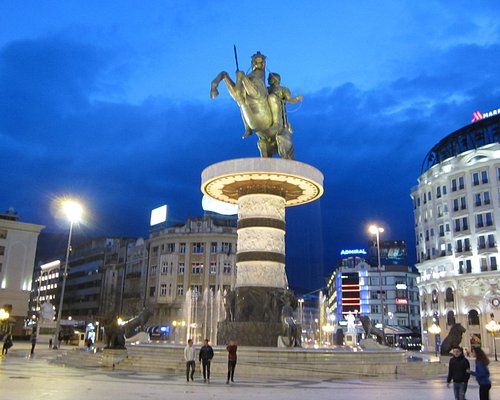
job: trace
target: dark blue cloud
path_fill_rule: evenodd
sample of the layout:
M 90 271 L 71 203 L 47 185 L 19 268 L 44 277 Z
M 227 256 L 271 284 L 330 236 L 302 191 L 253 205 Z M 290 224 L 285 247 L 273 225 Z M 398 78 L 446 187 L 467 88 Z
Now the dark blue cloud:
M 232 158 L 257 156 L 256 137 L 241 140 L 243 128 L 236 104 L 224 96 L 212 101 L 184 101 L 155 97 L 135 104 L 118 100 L 121 89 L 113 81 L 112 72 L 127 69 L 127 55 L 114 53 L 95 45 L 57 37 L 11 42 L 0 50 L 0 150 L 5 171 L 0 177 L 4 207 L 13 206 L 20 211 L 23 220 L 46 224 L 51 229 L 57 229 L 49 204 L 57 194 L 81 195 L 90 211 L 90 224 L 86 229 L 102 235 L 146 235 L 150 210 L 164 203 L 170 206 L 170 222 L 181 222 L 187 217 L 201 214 L 200 173 L 209 164 Z M 291 284 L 312 288 L 322 286 L 324 276 L 331 271 L 342 247 L 363 247 L 368 240 L 366 225 L 373 220 L 386 226 L 385 239 L 406 239 L 413 253 L 413 217 L 409 193 L 419 175 L 422 162 L 429 149 L 447 134 L 468 123 L 472 110 L 498 107 L 500 86 L 494 78 L 500 56 L 498 45 L 482 46 L 468 45 L 454 47 L 425 55 L 425 62 L 411 68 L 407 75 L 365 90 L 350 82 L 307 94 L 304 103 L 290 107 L 289 117 L 293 125 L 297 159 L 319 168 L 325 174 L 325 195 L 317 203 L 289 209 L 287 213 L 287 259 Z

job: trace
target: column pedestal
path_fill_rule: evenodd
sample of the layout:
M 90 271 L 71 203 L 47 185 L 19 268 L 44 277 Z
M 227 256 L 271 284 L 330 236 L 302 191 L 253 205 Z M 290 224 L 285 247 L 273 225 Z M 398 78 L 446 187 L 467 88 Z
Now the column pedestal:
M 206 168 L 202 174 L 202 192 L 215 199 L 238 205 L 238 226 L 236 286 L 230 296 L 231 302 L 231 315 L 218 324 L 218 344 L 224 344 L 230 339 L 235 339 L 242 345 L 265 346 L 276 346 L 278 337 L 283 331 L 282 310 L 287 301 L 288 284 L 285 269 L 285 207 L 311 202 L 320 197 L 323 192 L 323 176 L 320 171 L 306 164 L 291 160 L 271 158 L 252 158 L 225 161 Z

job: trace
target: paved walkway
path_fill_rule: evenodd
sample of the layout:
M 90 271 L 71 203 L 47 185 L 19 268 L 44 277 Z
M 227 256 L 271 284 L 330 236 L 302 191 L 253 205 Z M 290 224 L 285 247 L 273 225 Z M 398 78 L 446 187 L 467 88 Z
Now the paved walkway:
M 235 384 L 226 385 L 224 376 L 213 376 L 211 384 L 205 384 L 198 374 L 193 383 L 186 383 L 185 377 L 150 373 L 134 373 L 99 369 L 69 368 L 49 363 L 50 359 L 56 357 L 58 352 L 47 348 L 37 348 L 33 357 L 29 357 L 29 344 L 16 343 L 7 356 L 0 357 L 0 399 L 80 400 L 95 400 L 110 399 L 114 400 L 143 399 L 190 399 L 252 400 L 269 399 L 278 400 L 311 399 L 386 400 L 432 400 L 453 399 L 452 389 L 447 389 L 442 376 L 434 379 L 403 380 L 399 379 L 386 380 L 374 379 L 310 380 L 250 379 L 238 376 L 238 369 L 236 367 Z M 500 363 L 492 362 L 494 382 L 491 399 L 500 399 Z M 477 386 L 474 380 L 470 385 L 467 398 L 471 400 L 478 399 Z

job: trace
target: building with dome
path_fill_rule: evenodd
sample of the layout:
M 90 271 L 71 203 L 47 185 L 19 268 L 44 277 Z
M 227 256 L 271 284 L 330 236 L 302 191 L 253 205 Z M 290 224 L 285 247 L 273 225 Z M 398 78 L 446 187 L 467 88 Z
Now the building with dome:
M 411 196 L 413 201 L 416 239 L 417 267 L 420 273 L 418 284 L 420 299 L 423 348 L 433 351 L 439 348 L 441 338 L 445 338 L 455 323 L 460 323 L 466 330 L 462 337 L 462 346 L 469 348 L 474 345 L 481 345 L 487 352 L 494 353 L 494 334 L 490 332 L 491 321 L 500 321 L 500 273 L 498 265 L 500 257 L 498 244 L 500 233 L 500 113 L 493 112 L 475 115 L 474 122 L 448 135 L 431 149 L 424 160 L 417 186 L 412 189 Z

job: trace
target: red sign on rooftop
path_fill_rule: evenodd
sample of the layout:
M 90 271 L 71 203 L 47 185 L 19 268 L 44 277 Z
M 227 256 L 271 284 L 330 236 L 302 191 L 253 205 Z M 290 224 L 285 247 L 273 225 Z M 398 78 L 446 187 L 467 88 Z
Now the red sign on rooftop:
M 477 121 L 494 116 L 500 114 L 500 108 L 488 112 L 482 113 L 479 111 L 477 111 L 473 112 L 473 117 L 471 121 L 471 123 L 477 122 Z

